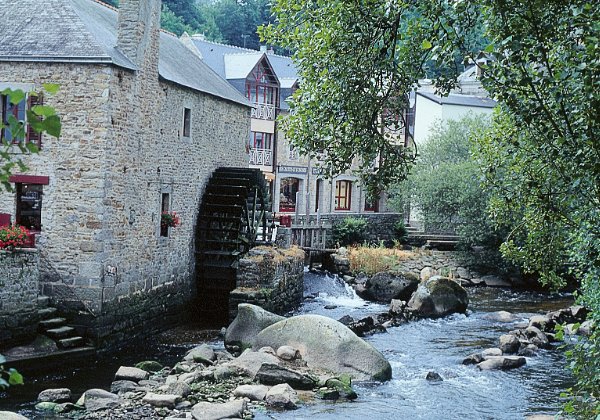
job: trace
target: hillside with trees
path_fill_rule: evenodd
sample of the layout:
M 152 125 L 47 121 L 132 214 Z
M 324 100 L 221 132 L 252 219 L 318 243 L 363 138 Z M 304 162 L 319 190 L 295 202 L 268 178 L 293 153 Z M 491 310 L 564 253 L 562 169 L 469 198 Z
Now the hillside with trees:
M 174 33 L 179 36 L 184 32 L 204 34 L 208 40 L 225 43 L 237 46 L 258 49 L 260 44 L 257 27 L 264 24 L 273 23 L 268 0 L 249 0 L 245 1 L 229 0 L 202 0 L 198 1 L 192 0 L 163 0 L 163 7 L 161 19 L 161 25 L 164 29 Z M 108 4 L 118 7 L 118 0 L 103 0 Z

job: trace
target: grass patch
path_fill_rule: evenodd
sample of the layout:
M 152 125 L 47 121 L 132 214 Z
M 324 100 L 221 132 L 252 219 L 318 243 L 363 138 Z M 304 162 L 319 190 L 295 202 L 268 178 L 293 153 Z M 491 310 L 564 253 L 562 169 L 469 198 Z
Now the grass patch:
M 379 272 L 390 271 L 399 271 L 400 262 L 413 258 L 416 255 L 412 252 L 393 248 L 391 249 L 380 247 L 359 246 L 357 247 L 351 247 L 349 251 L 350 271 L 354 273 L 362 272 L 369 276 Z

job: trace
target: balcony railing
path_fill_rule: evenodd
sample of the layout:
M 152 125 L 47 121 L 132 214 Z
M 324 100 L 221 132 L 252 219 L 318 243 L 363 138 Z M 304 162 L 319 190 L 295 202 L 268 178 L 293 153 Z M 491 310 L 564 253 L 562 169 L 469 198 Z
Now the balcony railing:
M 251 118 L 267 120 L 275 120 L 275 106 L 271 104 L 257 103 L 253 103 L 254 107 L 251 110 Z
M 270 149 L 260 149 L 254 148 L 249 150 L 249 164 L 254 165 L 271 166 L 273 163 L 273 151 Z

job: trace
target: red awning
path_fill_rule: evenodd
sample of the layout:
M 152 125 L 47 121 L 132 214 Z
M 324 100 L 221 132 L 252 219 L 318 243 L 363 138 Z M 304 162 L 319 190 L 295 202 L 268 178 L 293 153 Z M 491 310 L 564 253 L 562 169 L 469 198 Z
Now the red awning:
M 49 183 L 49 176 L 23 175 L 13 175 L 9 177 L 9 182 L 14 183 L 25 183 L 29 184 L 48 185 Z

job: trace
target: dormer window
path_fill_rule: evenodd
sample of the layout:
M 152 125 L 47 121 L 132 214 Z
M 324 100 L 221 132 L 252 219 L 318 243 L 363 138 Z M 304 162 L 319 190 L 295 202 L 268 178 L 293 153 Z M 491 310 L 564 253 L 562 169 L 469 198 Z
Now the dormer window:
M 262 61 L 258 63 L 250 74 L 246 79 L 246 97 L 252 102 L 259 104 L 265 104 L 277 106 L 278 90 L 278 83 L 276 78 L 273 73 L 272 69 Z

